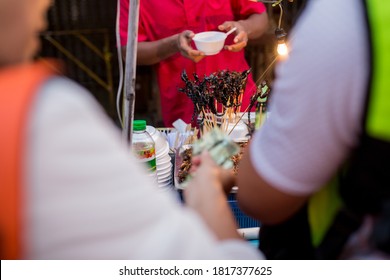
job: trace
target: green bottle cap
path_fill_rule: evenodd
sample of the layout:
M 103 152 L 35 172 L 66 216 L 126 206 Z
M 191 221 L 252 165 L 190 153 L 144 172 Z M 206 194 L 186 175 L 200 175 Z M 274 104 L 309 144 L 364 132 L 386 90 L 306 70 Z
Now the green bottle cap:
M 146 130 L 146 121 L 144 120 L 134 120 L 133 123 L 133 130 L 135 131 L 139 131 Z

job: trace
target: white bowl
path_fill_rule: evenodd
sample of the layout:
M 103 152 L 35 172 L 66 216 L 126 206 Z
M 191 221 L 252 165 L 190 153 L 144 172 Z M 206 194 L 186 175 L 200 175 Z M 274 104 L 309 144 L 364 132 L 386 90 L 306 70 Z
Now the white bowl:
M 169 190 L 170 190 L 172 185 L 171 182 L 168 182 L 164 183 L 158 183 L 158 184 L 159 189 L 166 190 L 164 189 Z
M 156 173 L 159 179 L 167 177 L 167 175 L 171 174 L 172 172 L 172 166 L 168 166 L 167 168 L 158 170 L 157 169 Z
M 156 165 L 163 165 L 169 163 L 171 163 L 171 156 L 170 158 L 169 154 L 165 154 L 164 156 L 160 157 L 156 157 Z
M 160 183 L 164 183 L 171 182 L 172 180 L 172 176 L 170 175 L 166 175 L 162 177 L 160 176 L 157 177 L 157 182 Z
M 168 166 L 164 169 L 157 170 L 156 173 L 157 171 L 157 175 L 159 178 L 163 178 L 172 173 L 172 165 L 171 165 L 169 166 Z
M 158 176 L 157 181 L 160 185 L 160 183 L 165 183 L 172 182 L 172 176 L 168 175 L 167 175 L 163 177 L 159 177 Z
M 158 160 L 164 158 L 168 156 L 169 158 L 169 144 L 167 143 L 166 142 L 165 147 L 156 148 L 156 159 Z
M 226 37 L 226 33 L 215 31 L 206 31 L 208 32 L 203 32 L 195 34 L 193 38 L 196 48 L 200 51 L 204 52 L 205 55 L 214 55 L 220 52 L 223 48 Z
M 163 176 L 158 176 L 157 181 L 160 183 L 164 183 L 170 181 L 172 181 L 172 177 L 171 175 L 167 176 L 169 175 L 165 175 Z
M 166 170 L 171 169 L 172 165 L 173 166 L 171 162 L 167 162 L 163 164 L 157 164 L 156 167 L 158 173 L 161 172 L 165 171 Z

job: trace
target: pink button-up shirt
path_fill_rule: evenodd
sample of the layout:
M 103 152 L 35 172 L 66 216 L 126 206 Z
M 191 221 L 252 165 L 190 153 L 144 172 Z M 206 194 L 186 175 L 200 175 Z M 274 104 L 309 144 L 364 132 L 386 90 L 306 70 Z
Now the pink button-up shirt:
M 155 41 L 181 32 L 185 30 L 191 30 L 195 33 L 216 30 L 219 25 L 226 21 L 245 19 L 254 13 L 265 13 L 265 7 L 262 3 L 258 3 L 246 0 L 200 0 L 196 1 L 188 0 L 168 0 L 164 1 L 140 0 L 138 41 Z M 237 52 L 222 50 L 219 54 L 205 57 L 200 62 L 196 63 L 178 53 L 157 64 L 156 68 L 160 93 L 162 115 L 165 126 L 170 127 L 174 121 L 180 118 L 189 123 L 193 114 L 193 105 L 191 100 L 183 93 L 177 90 L 185 86 L 180 77 L 184 69 L 191 79 L 193 73 L 197 73 L 200 78 L 220 70 L 243 71 L 249 68 L 244 56 L 244 50 Z M 129 0 L 121 0 L 120 28 L 121 44 L 126 46 L 127 38 Z M 248 80 L 245 93 L 243 99 L 242 110 L 246 109 L 249 104 L 250 96 L 257 90 L 251 75 Z M 232 44 L 233 36 L 228 36 L 224 44 L 228 45 Z

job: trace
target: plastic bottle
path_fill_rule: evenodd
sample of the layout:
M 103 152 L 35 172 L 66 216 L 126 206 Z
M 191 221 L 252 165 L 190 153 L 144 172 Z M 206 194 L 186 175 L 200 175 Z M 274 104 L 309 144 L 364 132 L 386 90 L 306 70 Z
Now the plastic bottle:
M 155 143 L 153 139 L 146 130 L 146 120 L 133 120 L 133 132 L 132 145 L 132 149 L 134 153 L 138 158 L 141 162 L 145 163 L 151 175 L 155 179 L 157 179 L 156 170 L 156 162 Z

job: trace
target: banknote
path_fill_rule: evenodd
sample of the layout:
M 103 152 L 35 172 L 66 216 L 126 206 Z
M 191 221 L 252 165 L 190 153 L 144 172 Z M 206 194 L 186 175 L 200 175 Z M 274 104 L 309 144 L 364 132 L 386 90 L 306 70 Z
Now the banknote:
M 193 149 L 192 155 L 195 156 L 200 154 L 204 151 L 207 150 L 214 161 L 220 166 L 226 169 L 233 168 L 234 164 L 230 158 L 240 152 L 240 147 L 236 143 L 232 141 L 230 137 L 224 133 L 218 128 L 214 128 L 206 134 L 203 135 L 203 137 L 194 142 L 192 149 Z M 185 181 L 181 183 L 181 188 L 185 188 L 185 187 L 192 177 L 191 175 L 188 175 Z

